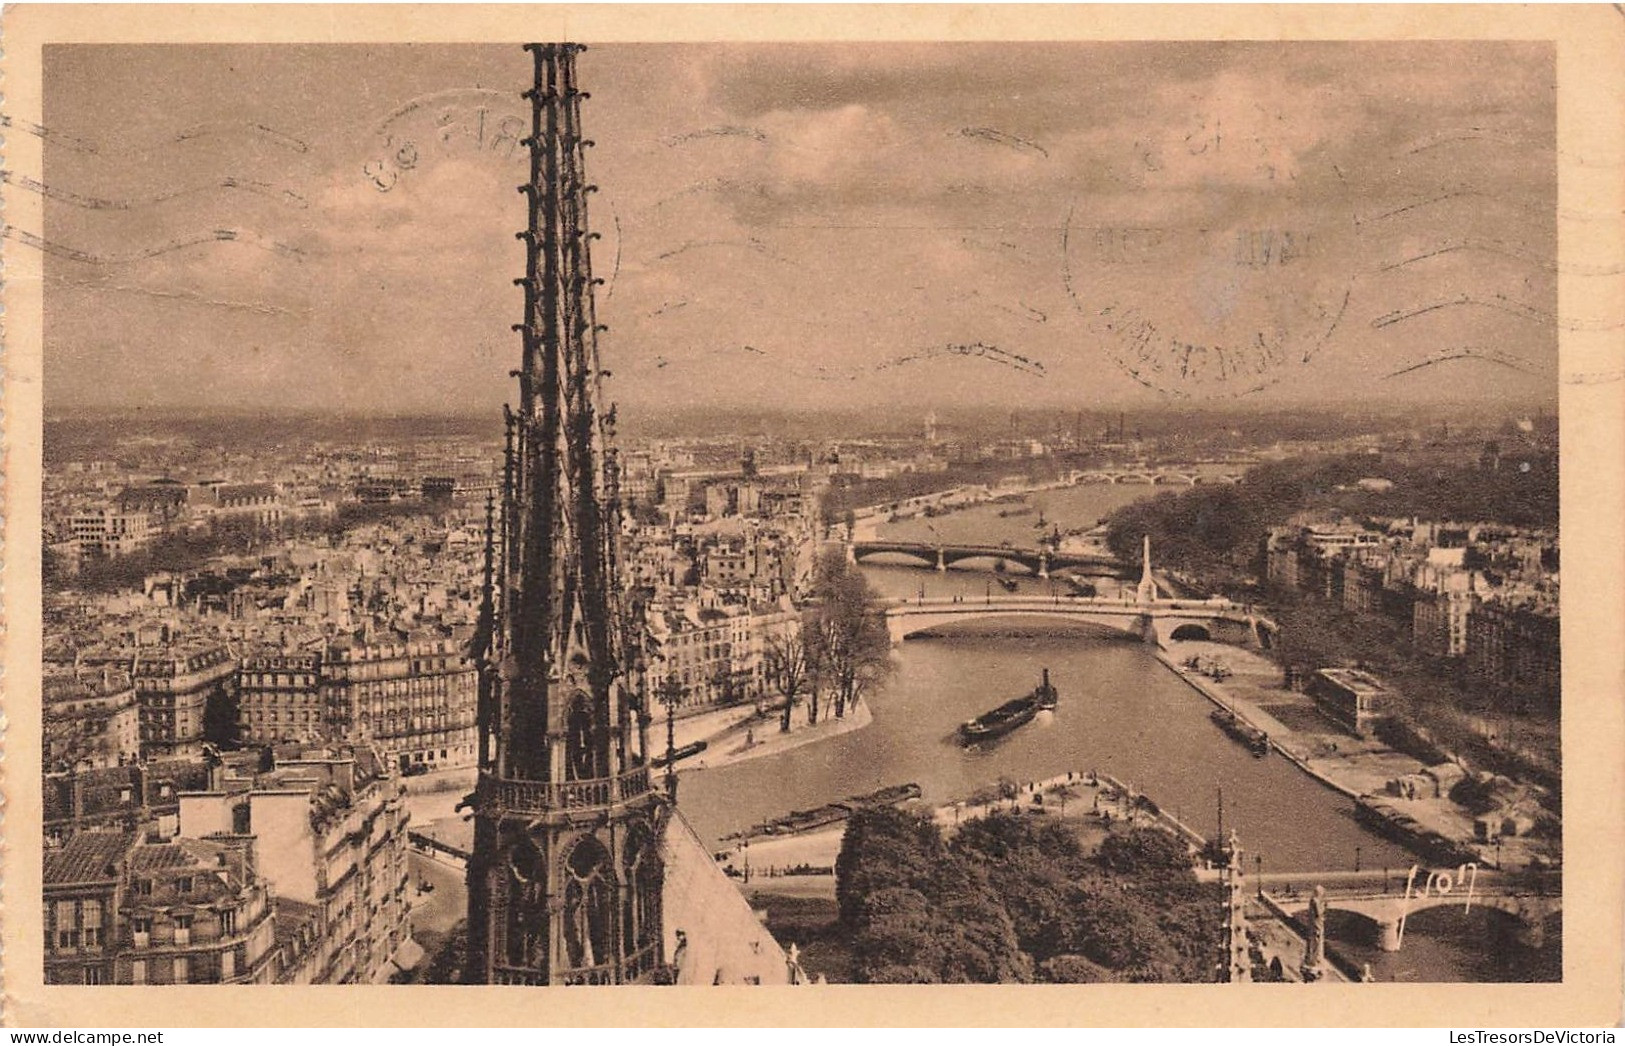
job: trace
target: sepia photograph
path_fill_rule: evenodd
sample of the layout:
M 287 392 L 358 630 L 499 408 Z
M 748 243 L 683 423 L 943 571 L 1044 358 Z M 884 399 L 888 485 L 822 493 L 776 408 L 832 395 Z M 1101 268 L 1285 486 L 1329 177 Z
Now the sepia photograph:
M 8 477 L 20 442 L 37 457 L 37 523 L 8 519 L 6 619 L 38 644 L 7 659 L 6 978 L 55 987 L 379 985 L 374 1005 L 415 1007 L 413 986 L 692 986 L 1035 985 L 1081 1005 L 1118 985 L 1282 985 L 1305 1023 L 1316 992 L 1367 1023 L 1383 985 L 1577 987 L 1580 968 L 1618 989 L 1617 875 L 1598 883 L 1584 862 L 1618 859 L 1618 525 L 1610 506 L 1618 470 L 1621 194 L 1570 192 L 1619 179 L 1619 134 L 1571 148 L 1562 44 L 1537 32 L 1296 39 L 1286 30 L 1129 39 L 645 32 L 623 12 L 615 33 L 551 15 L 492 33 L 352 40 L 340 33 L 71 35 L 36 44 L 38 109 L 18 108 L 8 74 L 7 136 L 39 159 L 5 168 L 8 363 L 16 364 L 18 261 L 38 293 L 38 358 L 21 379 L 36 414 L 8 409 Z M 1562 628 L 1564 552 L 1592 616 L 1585 640 Z M 39 595 L 15 583 L 23 544 Z

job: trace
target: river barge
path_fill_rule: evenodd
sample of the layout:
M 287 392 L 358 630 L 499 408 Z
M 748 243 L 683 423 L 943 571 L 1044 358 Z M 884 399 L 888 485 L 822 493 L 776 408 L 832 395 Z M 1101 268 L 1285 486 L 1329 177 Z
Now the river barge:
M 703 740 L 699 740 L 680 747 L 668 754 L 663 754 L 650 759 L 650 766 L 660 768 L 696 755 L 706 750 L 709 742 Z
M 1039 711 L 1054 710 L 1058 701 L 1057 692 L 1050 682 L 1047 667 L 1039 686 L 1027 695 L 1010 701 L 972 720 L 967 721 L 959 727 L 960 740 L 967 745 L 1001 737 L 1030 722 Z
M 1270 747 L 1268 734 L 1243 720 L 1227 707 L 1212 710 L 1210 719 L 1228 736 L 1246 746 L 1255 757 L 1262 757 L 1268 754 Z
M 1451 865 L 1482 860 L 1481 855 L 1467 843 L 1450 839 L 1436 830 L 1424 826 L 1398 806 L 1375 796 L 1365 796 L 1355 800 L 1355 816 L 1357 821 L 1374 831 L 1437 864 Z
M 728 840 L 747 839 L 762 836 L 779 836 L 813 831 L 842 823 L 857 809 L 868 806 L 896 805 L 920 798 L 923 793 L 918 783 L 909 782 L 850 797 L 812 809 L 798 810 L 725 837 Z

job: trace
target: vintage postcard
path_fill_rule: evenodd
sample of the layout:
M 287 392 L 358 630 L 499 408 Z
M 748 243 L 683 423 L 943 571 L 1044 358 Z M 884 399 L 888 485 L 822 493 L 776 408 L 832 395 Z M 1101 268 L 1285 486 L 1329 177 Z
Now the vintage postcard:
M 1625 350 L 1625 18 L 1617 8 L 35 7 L 4 11 L 4 1019 L 20 1026 L 612 1024 L 1613 1025 L 1621 1019 Z

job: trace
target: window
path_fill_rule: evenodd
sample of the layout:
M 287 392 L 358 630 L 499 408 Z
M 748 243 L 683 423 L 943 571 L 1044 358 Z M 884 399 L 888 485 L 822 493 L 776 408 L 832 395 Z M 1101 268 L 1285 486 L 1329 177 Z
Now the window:
M 190 932 L 192 924 L 192 915 L 175 915 L 174 920 L 174 943 L 179 946 L 190 945 Z
M 146 983 L 146 964 L 144 960 L 136 960 L 131 963 L 131 983 L 135 985 L 142 985 Z
M 81 906 L 82 923 L 84 930 L 84 946 L 99 949 L 104 943 L 102 920 L 103 916 L 103 906 L 99 900 L 85 900 Z
M 98 966 L 90 966 L 84 968 L 84 984 L 89 985 L 100 985 L 105 983 L 104 970 Z
M 131 926 L 134 944 L 138 948 L 144 948 L 149 945 L 152 926 L 152 918 L 141 916 L 131 918 Z
M 173 983 L 184 984 L 190 982 L 190 956 L 180 956 L 173 959 Z
M 221 930 L 223 935 L 231 935 L 236 933 L 237 929 L 237 912 L 235 908 L 223 910 L 220 914 Z
M 79 943 L 79 930 L 76 906 L 74 901 L 58 901 L 55 905 L 55 922 L 57 934 L 57 947 L 61 950 L 77 948 Z
M 176 879 L 176 887 L 179 893 L 188 893 L 192 892 L 193 884 L 193 879 L 189 876 L 183 876 Z

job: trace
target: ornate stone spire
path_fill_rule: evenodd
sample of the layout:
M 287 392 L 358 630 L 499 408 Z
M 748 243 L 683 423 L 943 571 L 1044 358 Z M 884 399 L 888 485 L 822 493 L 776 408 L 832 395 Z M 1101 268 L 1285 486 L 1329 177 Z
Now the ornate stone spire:
M 536 78 L 531 90 L 530 181 L 519 188 L 527 203 L 526 274 L 514 282 L 525 292 L 517 410 L 507 413 L 503 500 L 490 539 L 481 629 L 480 776 L 473 798 L 477 832 L 469 872 L 469 979 L 480 983 L 601 984 L 642 980 L 660 967 L 662 868 L 657 842 L 667 802 L 650 787 L 643 716 L 641 631 L 624 599 L 618 552 L 620 521 L 612 440 L 613 410 L 601 410 L 596 318 L 588 220 L 588 195 L 580 121 L 584 93 L 576 85 L 576 44 L 530 44 Z

